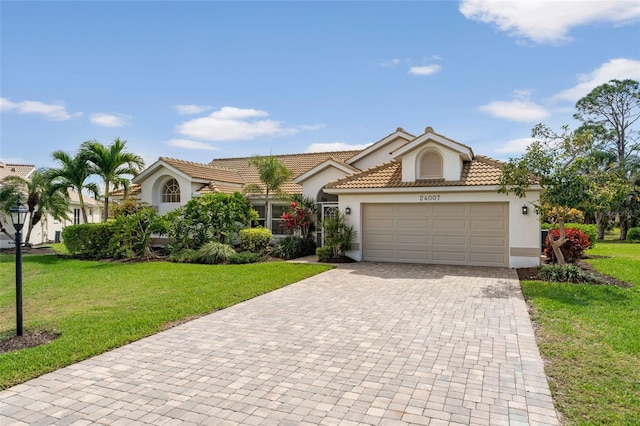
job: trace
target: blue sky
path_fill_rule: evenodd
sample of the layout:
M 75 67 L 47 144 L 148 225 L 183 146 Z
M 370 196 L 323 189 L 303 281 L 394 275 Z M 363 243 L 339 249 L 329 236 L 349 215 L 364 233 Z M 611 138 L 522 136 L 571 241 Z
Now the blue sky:
M 362 148 L 401 127 L 418 136 L 430 125 L 435 131 L 472 147 L 475 153 L 501 159 L 519 155 L 529 141 L 531 128 L 540 121 L 558 129 L 562 124 L 576 125 L 572 118 L 575 102 L 596 86 L 613 78 L 640 80 L 640 1 L 506 1 L 469 0 L 459 1 L 368 2 L 364 1 L 288 2 L 29 2 L 2 1 L 0 5 L 1 43 L 0 159 L 5 162 L 53 166 L 50 153 L 59 149 L 74 153 L 84 140 L 96 139 L 106 144 L 119 137 L 128 141 L 128 150 L 141 155 L 150 164 L 161 156 L 206 163 L 214 158 Z

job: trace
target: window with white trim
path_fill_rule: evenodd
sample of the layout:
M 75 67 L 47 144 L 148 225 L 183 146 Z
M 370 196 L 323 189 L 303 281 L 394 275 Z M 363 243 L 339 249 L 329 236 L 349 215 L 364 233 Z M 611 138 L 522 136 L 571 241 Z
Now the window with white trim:
M 176 179 L 171 179 L 164 184 L 162 192 L 162 202 L 167 203 L 180 203 L 180 187 Z
M 79 208 L 74 208 L 73 211 L 73 224 L 75 225 L 79 225 L 81 222 L 80 218 L 81 214 L 81 213 Z

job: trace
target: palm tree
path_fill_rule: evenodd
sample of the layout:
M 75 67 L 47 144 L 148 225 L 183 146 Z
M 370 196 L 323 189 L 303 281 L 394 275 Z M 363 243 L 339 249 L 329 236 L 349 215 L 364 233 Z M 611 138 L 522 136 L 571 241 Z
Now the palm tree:
M 56 187 L 66 190 L 70 189 L 76 191 L 79 197 L 80 209 L 82 213 L 83 223 L 87 223 L 87 217 L 83 195 L 83 191 L 87 190 L 96 198 L 98 198 L 99 190 L 98 186 L 94 182 L 86 183 L 86 181 L 93 173 L 93 167 L 89 164 L 85 155 L 78 153 L 75 157 L 71 157 L 68 153 L 59 150 L 52 153 L 53 159 L 61 163 L 62 167 L 57 169 L 49 169 L 49 175 Z
M 144 160 L 139 156 L 133 153 L 125 152 L 126 141 L 116 138 L 110 146 L 106 146 L 96 140 L 86 141 L 81 145 L 80 151 L 82 156 L 86 155 L 86 159 L 93 165 L 93 173 L 98 175 L 103 179 L 104 185 L 104 200 L 103 221 L 106 222 L 108 218 L 109 198 L 111 186 L 115 189 L 121 187 L 128 188 L 130 180 L 123 175 L 137 175 L 144 166 Z
M 268 156 L 260 156 L 254 155 L 249 160 L 249 164 L 257 168 L 260 180 L 264 184 L 265 202 L 265 215 L 269 214 L 268 213 L 269 196 L 273 193 L 279 193 L 281 186 L 290 178 L 291 173 L 285 164 L 272 155 Z M 259 185 L 254 183 L 245 186 L 245 193 L 263 193 L 263 188 Z
M 17 197 L 19 192 L 16 184 L 6 182 L 5 180 L 0 183 L 0 212 L 9 213 L 11 207 L 15 205 Z M 0 217 L 0 232 L 1 232 L 11 239 L 15 238 L 5 229 L 5 224 L 1 222 L 5 220 L 5 214 Z
M 49 214 L 56 220 L 62 221 L 67 218 L 69 200 L 68 193 L 55 186 L 49 176 L 47 169 L 37 169 L 28 180 L 18 176 L 12 176 L 6 177 L 4 181 L 10 185 L 13 185 L 17 191 L 24 190 L 27 199 L 26 204 L 29 214 L 29 219 L 25 238 L 25 242 L 29 242 L 33 227 L 44 217 Z

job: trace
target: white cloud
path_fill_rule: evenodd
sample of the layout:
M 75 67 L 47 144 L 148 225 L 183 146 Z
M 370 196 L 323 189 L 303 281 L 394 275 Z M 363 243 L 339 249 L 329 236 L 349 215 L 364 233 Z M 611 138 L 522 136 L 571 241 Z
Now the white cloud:
M 394 68 L 398 65 L 400 64 L 401 60 L 397 58 L 395 58 L 388 61 L 381 63 L 381 66 L 388 68 Z
M 179 115 L 187 115 L 198 114 L 212 109 L 214 108 L 209 106 L 191 105 L 176 105 L 175 107 Z
M 221 141 L 248 140 L 265 136 L 283 136 L 298 133 L 301 129 L 289 127 L 284 127 L 282 122 L 269 119 L 260 119 L 269 115 L 266 111 L 251 109 L 244 109 L 232 107 L 224 107 L 207 116 L 183 122 L 177 126 L 176 131 L 181 134 L 192 138 L 210 141 Z
M 182 148 L 194 150 L 198 150 L 217 151 L 219 148 L 213 146 L 202 142 L 185 139 L 172 139 L 167 142 L 167 145 Z
M 536 0 L 512 1 L 484 0 L 463 0 L 459 7 L 460 12 L 468 19 L 491 24 L 512 36 L 529 39 L 536 43 L 549 43 L 566 42 L 572 40 L 568 33 L 572 28 L 593 23 L 611 23 L 615 25 L 623 25 L 640 20 L 640 3 L 636 0 L 578 1 Z
M 131 120 L 131 116 L 126 115 L 122 114 L 113 113 L 109 114 L 105 113 L 93 113 L 90 119 L 93 124 L 105 127 L 121 127 L 130 124 Z
M 529 137 L 525 138 L 521 138 L 510 140 L 505 143 L 500 147 L 495 149 L 495 152 L 499 154 L 516 154 L 525 153 L 526 149 L 535 139 Z
M 70 113 L 66 110 L 66 106 L 62 103 L 54 104 L 47 104 L 37 101 L 29 101 L 11 102 L 8 98 L 0 98 L 0 111 L 14 111 L 21 114 L 41 114 L 50 120 L 59 121 L 65 121 L 82 115 L 82 112 L 74 113 Z
M 409 71 L 409 74 L 418 75 L 428 75 L 433 74 L 439 72 L 442 68 L 440 65 L 436 64 L 430 64 L 432 65 L 418 66 L 414 66 L 410 67 Z
M 598 68 L 587 74 L 578 75 L 578 84 L 571 88 L 563 91 L 555 95 L 553 99 L 564 100 L 574 102 L 585 96 L 596 87 L 614 79 L 622 80 L 627 79 L 640 80 L 640 61 L 631 59 L 621 58 L 609 60 Z
M 548 117 L 549 113 L 545 108 L 526 99 L 516 99 L 509 101 L 495 101 L 480 107 L 479 109 L 495 117 L 520 122 L 534 122 L 542 120 Z
M 306 153 L 323 152 L 337 151 L 360 150 L 364 149 L 370 145 L 368 144 L 360 144 L 352 145 L 344 143 L 338 142 L 333 143 L 316 143 L 309 145 L 305 151 Z

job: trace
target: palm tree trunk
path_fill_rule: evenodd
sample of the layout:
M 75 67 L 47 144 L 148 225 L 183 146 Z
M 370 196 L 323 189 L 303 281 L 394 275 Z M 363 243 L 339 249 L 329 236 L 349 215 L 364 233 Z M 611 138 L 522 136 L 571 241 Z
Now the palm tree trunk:
M 86 211 L 82 193 L 81 191 L 78 192 L 79 196 L 79 202 L 83 220 L 83 223 L 88 223 Z
M 107 222 L 109 215 L 108 217 L 109 211 L 109 194 L 108 185 L 109 185 L 108 181 L 105 181 L 105 188 L 104 203 L 103 218 L 103 222 Z

